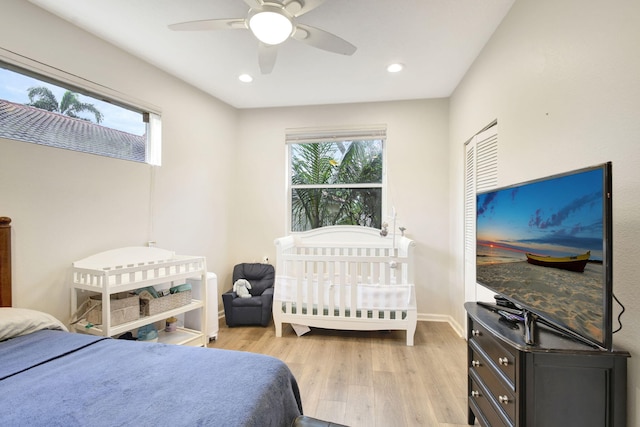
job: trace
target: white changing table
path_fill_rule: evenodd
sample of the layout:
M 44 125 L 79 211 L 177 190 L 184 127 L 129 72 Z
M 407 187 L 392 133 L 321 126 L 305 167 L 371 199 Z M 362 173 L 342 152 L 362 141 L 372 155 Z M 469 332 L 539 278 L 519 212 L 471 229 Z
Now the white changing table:
M 185 327 L 178 328 L 175 332 L 165 332 L 160 327 L 158 341 L 171 344 L 206 346 L 208 342 L 206 305 L 207 291 L 207 272 L 205 258 L 200 256 L 180 256 L 171 251 L 154 247 L 126 247 L 99 253 L 73 263 L 71 285 L 71 308 L 73 313 L 85 299 L 92 295 L 101 294 L 102 310 L 102 325 L 89 325 L 86 320 L 82 320 L 73 325 L 72 329 L 90 334 L 104 336 L 115 336 L 183 313 L 198 312 L 201 320 L 199 330 Z M 173 286 L 181 284 L 194 277 L 200 278 L 199 299 L 193 299 L 185 305 L 114 326 L 112 325 L 110 303 L 112 294 L 129 291 L 156 285 L 166 285 Z

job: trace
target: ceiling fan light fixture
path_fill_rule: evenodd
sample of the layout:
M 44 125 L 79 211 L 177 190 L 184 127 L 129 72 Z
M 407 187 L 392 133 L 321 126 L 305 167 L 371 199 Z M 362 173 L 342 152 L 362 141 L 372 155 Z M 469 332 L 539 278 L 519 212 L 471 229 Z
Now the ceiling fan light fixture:
M 249 17 L 248 22 L 248 26 L 257 39 L 262 42 L 269 45 L 277 45 L 287 40 L 292 33 L 293 29 L 293 21 L 278 8 L 266 8 L 266 7 Z

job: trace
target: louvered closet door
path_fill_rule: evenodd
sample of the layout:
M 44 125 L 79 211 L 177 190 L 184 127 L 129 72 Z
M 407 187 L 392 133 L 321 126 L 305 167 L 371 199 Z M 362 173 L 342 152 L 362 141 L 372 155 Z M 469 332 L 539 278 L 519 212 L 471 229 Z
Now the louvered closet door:
M 465 301 L 493 300 L 493 293 L 476 284 L 476 196 L 477 192 L 486 191 L 497 187 L 498 155 L 497 124 L 475 135 L 465 146 L 465 179 L 464 202 L 464 259 Z

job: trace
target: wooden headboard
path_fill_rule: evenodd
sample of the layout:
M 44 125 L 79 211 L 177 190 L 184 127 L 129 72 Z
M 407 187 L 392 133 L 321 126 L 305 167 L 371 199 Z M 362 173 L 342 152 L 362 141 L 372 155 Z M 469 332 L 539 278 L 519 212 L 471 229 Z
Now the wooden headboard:
M 12 304 L 12 297 L 11 254 L 11 219 L 7 217 L 0 217 L 0 307 L 10 307 Z

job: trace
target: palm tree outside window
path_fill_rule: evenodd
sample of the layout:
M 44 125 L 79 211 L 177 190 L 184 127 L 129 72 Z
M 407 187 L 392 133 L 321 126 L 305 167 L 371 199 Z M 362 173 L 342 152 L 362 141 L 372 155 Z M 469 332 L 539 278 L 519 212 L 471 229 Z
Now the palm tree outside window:
M 89 113 L 95 118 L 95 122 L 99 124 L 102 122 L 104 116 L 96 107 L 94 104 L 80 101 L 78 94 L 68 90 L 65 91 L 59 103 L 54 93 L 47 87 L 42 86 L 30 87 L 27 91 L 30 103 L 24 104 L 52 112 L 57 112 L 75 118 L 86 120 L 90 119 L 82 117 L 81 113 Z
M 303 231 L 326 226 L 341 225 L 357 225 L 376 228 L 381 228 L 384 190 L 384 144 L 386 131 L 376 128 L 375 132 L 368 131 L 348 132 L 321 132 L 313 137 L 288 134 L 290 167 L 290 189 L 291 231 Z

